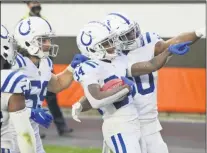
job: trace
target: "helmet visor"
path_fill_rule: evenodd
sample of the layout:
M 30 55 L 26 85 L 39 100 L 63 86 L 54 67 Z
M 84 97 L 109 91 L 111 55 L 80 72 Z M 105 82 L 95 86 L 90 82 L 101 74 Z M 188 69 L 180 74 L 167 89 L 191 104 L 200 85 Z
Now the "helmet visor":
M 43 36 L 37 36 L 36 38 L 38 41 L 38 46 L 40 47 L 40 51 L 41 49 L 47 56 L 56 57 L 58 53 L 59 49 L 59 45 L 55 44 L 54 41 L 55 36 L 53 35 L 45 35 Z

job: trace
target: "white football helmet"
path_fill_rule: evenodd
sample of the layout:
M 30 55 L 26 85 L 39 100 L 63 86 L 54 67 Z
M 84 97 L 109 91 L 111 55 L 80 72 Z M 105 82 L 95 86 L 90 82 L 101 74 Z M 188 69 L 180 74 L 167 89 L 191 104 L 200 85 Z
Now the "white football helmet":
M 113 31 L 118 32 L 116 33 L 120 36 L 119 37 L 120 42 L 121 40 L 122 46 L 121 50 L 133 50 L 137 48 L 142 47 L 144 44 L 143 36 L 142 36 L 140 28 L 137 22 L 131 20 L 125 15 L 118 13 L 109 13 L 104 20 L 104 23 L 110 27 Z
M 52 37 L 55 37 L 54 32 L 53 34 L 51 26 L 48 21 L 39 17 L 30 17 L 28 18 L 23 20 L 18 23 L 15 29 L 15 38 L 20 46 L 21 48 L 26 49 L 29 54 L 33 56 L 36 56 L 40 58 L 47 57 L 47 56 L 56 57 L 59 49 L 59 46 L 55 44 L 52 44 L 51 39 L 52 41 Z
M 1 25 L 1 55 L 9 64 L 14 65 L 16 60 L 15 60 L 17 53 L 17 44 L 13 37 L 9 35 L 9 33 L 5 26 Z
M 80 30 L 80 32 L 76 38 L 77 45 L 82 54 L 92 59 L 106 59 L 111 60 L 117 56 L 118 54 L 118 50 L 116 50 L 119 44 L 117 35 L 115 34 L 117 33 L 113 33 L 109 27 L 103 23 L 99 21 L 92 21 L 85 25 L 83 29 Z

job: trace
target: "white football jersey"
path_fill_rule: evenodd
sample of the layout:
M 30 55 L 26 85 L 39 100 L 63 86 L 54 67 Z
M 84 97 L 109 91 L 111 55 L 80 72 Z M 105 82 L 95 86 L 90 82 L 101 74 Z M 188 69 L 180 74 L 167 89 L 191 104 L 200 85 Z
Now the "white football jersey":
M 50 81 L 52 74 L 52 70 L 53 66 L 52 62 L 49 58 L 45 58 L 41 59 L 40 63 L 38 68 L 29 58 L 25 57 L 24 57 L 20 54 L 18 54 L 16 60 L 16 64 L 11 68 L 13 69 L 17 69 L 27 76 L 29 79 L 31 83 L 31 88 L 30 93 L 25 96 L 27 109 L 28 108 L 36 108 L 41 107 L 46 95 L 47 91 L 48 82 Z M 32 126 L 35 132 L 35 133 L 39 133 L 39 126 L 37 123 L 30 119 L 31 123 Z
M 80 66 L 76 67 L 74 73 L 74 79 L 79 82 L 80 82 L 83 88 L 87 88 L 89 84 L 98 84 L 102 87 L 105 83 L 111 80 L 116 78 L 120 78 L 122 76 L 126 76 L 128 61 L 126 56 L 122 54 L 121 54 L 111 62 L 109 61 L 94 60 L 90 60 L 80 64 Z M 113 119 L 120 120 L 124 122 L 127 121 L 133 120 L 138 117 L 138 114 L 136 109 L 133 103 L 133 99 L 132 96 L 128 96 L 121 102 L 117 102 L 103 107 L 98 109 L 99 113 L 102 115 L 104 120 Z
M 8 106 L 9 100 L 13 93 L 19 93 L 28 94 L 30 90 L 30 82 L 26 76 L 22 73 L 18 71 L 6 70 L 1 70 L 1 111 L 0 115 L 1 119 L 1 148 L 5 148 L 10 149 L 12 148 L 13 138 L 11 134 L 12 129 L 10 123 L 9 117 Z
M 16 60 L 16 64 L 11 68 L 14 69 L 18 69 L 30 79 L 31 83 L 31 90 L 29 96 L 26 97 L 26 106 L 30 108 L 36 108 L 40 106 L 42 106 L 42 102 L 43 102 L 46 95 L 48 83 L 50 81 L 52 74 L 53 64 L 51 60 L 52 59 L 47 58 L 41 59 L 39 66 L 39 68 L 36 66 L 34 64 L 29 58 L 25 57 L 24 57 L 20 54 L 18 54 Z
M 136 88 L 135 103 L 138 110 L 140 119 L 147 119 L 156 118 L 158 114 L 157 109 L 157 76 L 158 78 L 157 71 L 149 74 L 136 77 L 133 77 L 133 79 L 136 84 Z M 129 62 L 129 67 L 127 68 L 131 69 L 131 66 L 136 63 L 139 62 L 147 61 L 151 60 L 154 56 L 154 51 L 155 45 L 157 42 L 163 40 L 155 33 L 146 32 L 143 36 L 144 42 L 144 46 L 134 50 L 130 51 L 127 55 Z

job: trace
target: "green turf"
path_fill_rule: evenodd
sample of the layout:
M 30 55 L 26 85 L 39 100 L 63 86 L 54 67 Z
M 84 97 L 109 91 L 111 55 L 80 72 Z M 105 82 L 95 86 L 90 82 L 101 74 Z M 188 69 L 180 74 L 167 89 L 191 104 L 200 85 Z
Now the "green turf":
M 87 148 L 82 148 L 68 147 L 64 147 L 49 145 L 45 145 L 47 146 L 44 146 L 46 153 L 101 153 L 101 149 Z

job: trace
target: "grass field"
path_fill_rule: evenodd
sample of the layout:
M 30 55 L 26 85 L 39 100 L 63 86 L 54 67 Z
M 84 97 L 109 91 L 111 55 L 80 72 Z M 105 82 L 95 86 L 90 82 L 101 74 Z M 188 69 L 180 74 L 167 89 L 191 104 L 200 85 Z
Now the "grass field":
M 64 147 L 49 145 L 45 145 L 47 146 L 44 146 L 46 153 L 101 153 L 101 149 L 87 148 L 89 149 L 84 148 L 80 148 L 68 147 Z

